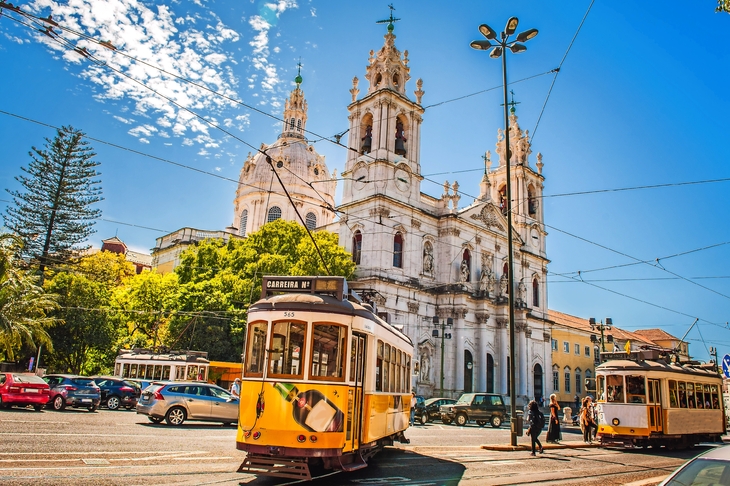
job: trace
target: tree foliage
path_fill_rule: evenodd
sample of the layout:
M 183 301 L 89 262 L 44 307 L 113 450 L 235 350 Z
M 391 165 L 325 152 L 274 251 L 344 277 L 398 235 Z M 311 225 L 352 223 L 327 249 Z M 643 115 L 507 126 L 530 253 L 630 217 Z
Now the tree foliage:
M 30 153 L 31 160 L 27 167 L 20 167 L 24 173 L 14 178 L 21 184 L 23 191 L 7 190 L 13 197 L 13 204 L 8 206 L 4 215 L 5 226 L 21 238 L 23 245 L 22 253 L 24 257 L 37 262 L 42 276 L 46 266 L 54 262 L 67 260 L 80 243 L 84 242 L 94 231 L 92 226 L 101 213 L 99 209 L 92 208 L 92 205 L 102 200 L 100 182 L 95 178 L 100 175 L 95 168 L 100 164 L 93 159 L 96 154 L 85 140 L 82 132 L 70 127 L 61 127 L 53 140 L 46 139 L 45 148 L 41 149 L 33 147 Z
M 0 358 L 14 360 L 21 349 L 35 350 L 40 344 L 48 349 L 53 347 L 47 329 L 55 320 L 47 314 L 57 307 L 54 296 L 46 293 L 38 284 L 38 278 L 21 267 L 18 255 L 21 243 L 17 237 L 5 234 L 0 236 Z
M 730 0 L 718 0 L 718 5 L 716 8 L 716 12 L 723 12 L 730 13 Z

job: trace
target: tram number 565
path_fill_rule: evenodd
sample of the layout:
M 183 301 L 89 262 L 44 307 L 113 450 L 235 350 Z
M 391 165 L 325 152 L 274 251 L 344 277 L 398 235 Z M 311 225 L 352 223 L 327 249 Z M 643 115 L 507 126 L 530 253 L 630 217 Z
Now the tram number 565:
M 294 318 L 295 317 L 295 313 L 293 312 L 284 312 L 284 317 L 290 318 Z

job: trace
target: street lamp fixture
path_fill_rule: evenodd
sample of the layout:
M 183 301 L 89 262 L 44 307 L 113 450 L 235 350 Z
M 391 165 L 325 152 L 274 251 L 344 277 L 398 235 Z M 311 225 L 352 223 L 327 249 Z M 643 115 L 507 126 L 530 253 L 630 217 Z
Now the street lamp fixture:
M 514 40 L 509 40 L 516 30 L 519 20 L 515 17 L 511 17 L 507 22 L 504 31 L 499 34 L 486 24 L 481 24 L 478 30 L 487 40 L 471 41 L 470 46 L 478 50 L 491 50 L 490 58 L 502 58 L 503 91 L 504 105 L 506 185 L 507 213 L 508 267 L 508 287 L 510 362 L 512 364 L 509 368 L 511 431 L 511 445 L 516 448 L 518 436 L 522 435 L 521 424 L 517 417 L 515 371 L 517 367 L 515 347 L 516 347 L 514 310 L 515 303 L 513 270 L 514 264 L 512 233 L 512 206 L 510 162 L 511 156 L 509 137 L 509 124 L 506 56 L 507 48 L 513 53 L 525 52 L 526 48 L 522 43 L 535 37 L 538 33 L 538 29 L 530 29 L 517 35 Z
M 435 328 L 432 333 L 433 338 L 441 338 L 441 348 L 440 371 L 440 396 L 444 397 L 444 359 L 445 339 L 451 339 L 451 333 L 444 332 L 447 328 L 451 330 L 453 326 L 453 318 L 449 317 L 444 321 L 440 321 L 438 316 L 433 316 L 432 320 Z M 439 328 L 441 332 L 439 335 Z
M 589 324 L 592 331 L 600 330 L 601 336 L 600 340 L 601 348 L 601 352 L 606 352 L 605 346 L 604 331 L 608 331 L 612 329 L 612 318 L 609 317 L 605 318 L 605 324 L 603 320 L 598 325 L 594 317 L 589 318 Z

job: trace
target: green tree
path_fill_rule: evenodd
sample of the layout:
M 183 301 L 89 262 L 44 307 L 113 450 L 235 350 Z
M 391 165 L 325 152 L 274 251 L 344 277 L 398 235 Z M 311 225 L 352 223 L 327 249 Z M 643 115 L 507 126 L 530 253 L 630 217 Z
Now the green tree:
M 718 5 L 716 8 L 716 12 L 723 12 L 730 13 L 730 0 L 718 0 Z
M 21 238 L 23 242 L 23 256 L 37 262 L 42 284 L 46 267 L 57 261 L 65 261 L 70 258 L 77 246 L 94 233 L 93 226 L 102 211 L 91 206 L 102 200 L 100 181 L 95 179 L 100 175 L 95 168 L 100 164 L 93 159 L 96 155 L 87 142 L 83 140 L 84 134 L 70 127 L 61 127 L 53 140 L 46 139 L 45 149 L 33 147 L 29 154 L 32 160 L 27 167 L 20 167 L 24 173 L 14 178 L 23 186 L 23 191 L 7 190 L 13 198 L 13 204 L 8 206 L 4 215 L 5 226 Z
M 49 331 L 54 344 L 54 351 L 47 359 L 50 368 L 58 372 L 85 373 L 90 374 L 108 370 L 116 352 L 113 348 L 117 338 L 113 309 L 110 304 L 114 290 L 128 278 L 135 274 L 133 265 L 125 260 L 124 255 L 103 251 L 82 258 L 71 268 L 51 273 L 46 286 L 47 291 L 57 294 L 60 307 L 56 314 L 58 321 Z
M 23 348 L 33 351 L 40 345 L 52 350 L 52 341 L 46 329 L 54 323 L 54 319 L 47 314 L 57 307 L 54 296 L 48 294 L 37 284 L 38 278 L 19 266 L 18 254 L 21 244 L 17 237 L 5 234 L 0 236 L 0 357 L 9 360 L 14 360 L 19 350 Z

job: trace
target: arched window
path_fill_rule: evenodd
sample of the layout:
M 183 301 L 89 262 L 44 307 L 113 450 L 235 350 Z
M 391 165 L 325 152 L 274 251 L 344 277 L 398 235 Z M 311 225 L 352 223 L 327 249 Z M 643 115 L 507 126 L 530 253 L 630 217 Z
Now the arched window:
M 274 206 L 269 209 L 267 218 L 267 222 L 271 222 L 281 218 L 282 214 L 282 212 L 280 208 L 276 206 Z
M 403 235 L 399 232 L 395 234 L 393 242 L 393 266 L 397 268 L 403 268 Z
M 559 377 L 559 368 L 557 365 L 553 365 L 552 369 L 553 381 L 553 391 L 555 392 L 559 392 L 560 388 Z
M 302 123 L 301 119 L 298 119 L 297 122 L 297 131 L 300 132 L 302 131 Z
M 533 374 L 533 389 L 534 393 L 533 395 L 537 401 L 544 395 L 543 390 L 543 371 L 542 366 L 537 362 L 534 367 Z
M 570 367 L 566 366 L 564 369 L 564 390 L 566 393 L 570 393 L 571 389 L 571 382 L 572 380 L 571 371 Z
M 423 249 L 423 274 L 432 274 L 434 269 L 434 264 L 433 247 L 430 241 L 425 241 Z
M 305 218 L 306 226 L 310 231 L 314 230 L 317 226 L 317 219 L 316 215 L 312 212 L 308 212 Z
M 491 354 L 487 353 L 486 374 L 487 387 L 486 392 L 489 393 L 494 393 L 494 360 Z
M 530 185 L 528 188 L 528 213 L 529 215 L 534 217 L 536 214 L 537 206 L 537 202 L 534 193 L 534 188 Z
M 582 382 L 581 371 L 579 367 L 575 371 L 575 392 L 580 395 L 582 393 L 581 390 Z
M 352 256 L 354 263 L 359 265 L 361 261 L 362 239 L 362 234 L 358 229 L 353 236 Z
M 248 211 L 247 209 L 244 209 L 241 214 L 239 224 L 239 235 L 241 236 L 245 236 L 246 234 Z
M 533 307 L 540 307 L 539 282 L 539 281 L 537 277 L 536 276 L 533 280 L 532 285 L 532 291 Z
M 503 278 L 508 279 L 509 277 L 508 272 L 509 274 L 509 266 L 507 261 L 503 265 L 503 270 L 502 272 Z M 510 286 L 508 284 L 506 287 L 506 293 L 508 296 L 511 292 Z

